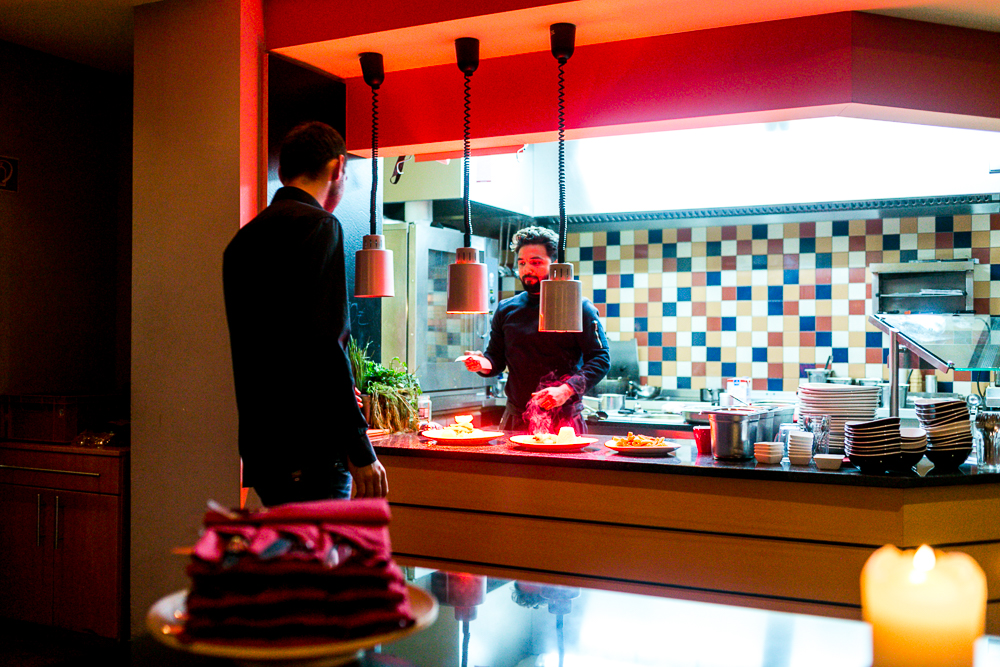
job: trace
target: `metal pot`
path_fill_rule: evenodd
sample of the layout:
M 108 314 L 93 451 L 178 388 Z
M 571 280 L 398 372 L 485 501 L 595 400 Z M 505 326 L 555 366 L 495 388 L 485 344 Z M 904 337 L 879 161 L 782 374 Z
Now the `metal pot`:
M 758 439 L 758 425 L 761 415 L 759 411 L 743 408 L 709 410 L 712 447 L 713 456 L 717 459 L 744 460 L 754 458 L 754 444 Z
M 604 412 L 608 413 L 614 411 L 619 411 L 624 407 L 625 401 L 625 396 L 621 394 L 600 394 L 599 399 L 599 409 Z
M 660 393 L 660 387 L 654 386 L 648 386 L 636 384 L 635 382 L 629 381 L 628 385 L 630 390 L 635 397 L 647 400 L 655 398 Z

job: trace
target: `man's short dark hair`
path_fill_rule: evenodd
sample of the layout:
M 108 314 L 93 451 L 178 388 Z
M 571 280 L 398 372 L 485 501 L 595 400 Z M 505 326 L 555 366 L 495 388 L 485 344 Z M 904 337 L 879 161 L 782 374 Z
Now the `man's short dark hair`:
M 338 132 L 327 124 L 317 121 L 312 121 L 299 124 L 288 133 L 282 142 L 279 155 L 279 179 L 284 183 L 305 175 L 312 180 L 319 178 L 323 170 L 330 161 L 340 156 L 346 155 L 346 148 L 344 140 Z
M 516 253 L 525 245 L 543 245 L 550 259 L 554 261 L 557 258 L 559 237 L 553 230 L 538 226 L 531 226 L 518 230 L 513 236 L 510 243 L 510 249 Z

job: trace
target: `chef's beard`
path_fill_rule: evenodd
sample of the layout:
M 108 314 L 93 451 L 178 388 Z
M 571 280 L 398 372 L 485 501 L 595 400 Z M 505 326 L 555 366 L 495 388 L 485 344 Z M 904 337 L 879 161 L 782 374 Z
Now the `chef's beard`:
M 521 279 L 522 285 L 527 292 L 534 295 L 538 295 L 540 292 L 541 280 L 538 279 L 532 276 L 530 280 Z

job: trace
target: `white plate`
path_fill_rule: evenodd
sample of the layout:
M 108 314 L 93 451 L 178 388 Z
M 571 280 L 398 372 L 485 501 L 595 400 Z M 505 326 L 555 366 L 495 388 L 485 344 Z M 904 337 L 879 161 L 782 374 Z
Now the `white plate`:
M 565 452 L 578 451 L 590 444 L 596 442 L 599 438 L 589 437 L 578 437 L 573 441 L 566 443 L 540 443 L 535 441 L 533 435 L 516 435 L 509 438 L 511 442 L 526 450 L 545 452 Z
M 639 447 L 631 446 L 617 446 L 610 439 L 608 442 L 604 443 L 606 447 L 620 454 L 632 456 L 666 456 L 680 449 L 681 445 L 671 444 L 660 446 Z
M 300 661 L 322 661 L 322 665 L 339 665 L 352 663 L 358 659 L 358 653 L 378 645 L 393 642 L 425 629 L 436 620 L 438 613 L 438 604 L 435 598 L 421 588 L 406 584 L 411 611 L 415 618 L 414 624 L 406 628 L 348 640 L 334 641 L 320 638 L 285 646 L 261 645 L 260 641 L 244 642 L 233 640 L 205 640 L 182 642 L 177 637 L 183 626 L 182 622 L 177 620 L 177 615 L 184 613 L 187 590 L 177 591 L 160 599 L 149 609 L 146 619 L 146 627 L 155 639 L 172 648 L 194 654 L 244 661 L 264 662 L 279 661 L 289 664 Z
M 504 436 L 503 431 L 476 431 L 472 436 L 454 437 L 449 437 L 441 434 L 446 429 L 431 429 L 420 432 L 420 435 L 433 440 L 439 444 L 448 445 L 465 446 L 484 445 L 497 438 Z

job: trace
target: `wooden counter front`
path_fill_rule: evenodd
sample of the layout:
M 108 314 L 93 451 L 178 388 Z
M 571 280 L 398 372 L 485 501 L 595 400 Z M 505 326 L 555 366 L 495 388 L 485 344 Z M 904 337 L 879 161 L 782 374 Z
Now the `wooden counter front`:
M 883 543 L 911 549 L 925 542 L 940 549 L 964 551 L 976 558 L 986 571 L 989 589 L 988 632 L 1000 630 L 1000 474 L 980 474 L 966 466 L 953 473 L 864 475 L 856 470 L 825 472 L 812 467 L 766 466 L 750 462 L 724 463 L 696 455 L 692 442 L 680 440 L 678 455 L 653 459 L 622 456 L 602 446 L 605 437 L 579 454 L 547 454 L 522 451 L 503 438 L 481 447 L 441 446 L 410 435 L 394 435 L 373 444 L 388 472 L 394 553 L 402 563 L 472 570 L 508 571 L 511 576 L 731 604 L 860 619 L 860 571 L 867 557 Z

